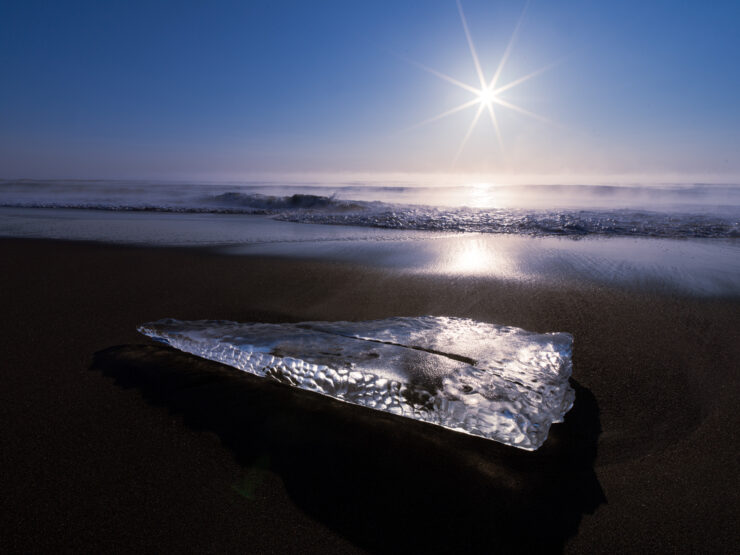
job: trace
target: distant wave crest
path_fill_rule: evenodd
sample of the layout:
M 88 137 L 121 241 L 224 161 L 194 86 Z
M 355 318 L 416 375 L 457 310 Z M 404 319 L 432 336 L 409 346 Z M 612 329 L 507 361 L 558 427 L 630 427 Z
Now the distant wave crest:
M 339 200 L 334 196 L 325 196 L 309 194 L 295 194 L 287 196 L 276 196 L 235 192 L 227 192 L 202 199 L 208 203 L 234 208 L 238 207 L 269 212 L 277 212 L 287 210 L 337 210 L 342 211 L 363 209 L 367 203 Z

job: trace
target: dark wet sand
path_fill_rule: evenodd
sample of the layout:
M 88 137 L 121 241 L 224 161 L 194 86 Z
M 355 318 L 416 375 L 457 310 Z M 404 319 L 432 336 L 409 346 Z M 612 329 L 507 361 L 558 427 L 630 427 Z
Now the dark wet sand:
M 29 240 L 0 240 L 0 425 L 0 551 L 307 552 L 488 552 L 538 549 L 582 553 L 631 551 L 734 552 L 740 539 L 738 427 L 740 299 L 704 299 L 580 286 L 571 290 L 470 278 L 415 277 L 341 264 L 213 255 L 205 250 L 152 249 Z M 541 331 L 568 331 L 575 335 L 574 377 L 578 400 L 564 424 L 554 426 L 545 446 L 535 454 L 341 403 L 238 373 L 152 343 L 135 332 L 136 324 L 163 317 L 280 321 L 358 319 L 425 314 L 457 315 Z

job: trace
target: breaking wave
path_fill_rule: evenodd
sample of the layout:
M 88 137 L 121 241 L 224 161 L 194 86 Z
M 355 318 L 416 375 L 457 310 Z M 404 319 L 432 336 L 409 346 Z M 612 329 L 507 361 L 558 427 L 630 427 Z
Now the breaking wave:
M 304 223 L 317 223 L 333 225 L 350 225 L 412 230 L 543 235 L 564 235 L 573 236 L 592 235 L 712 238 L 740 237 L 740 226 L 737 220 L 703 214 L 682 214 L 625 210 L 599 211 L 580 210 L 574 211 L 533 211 L 502 209 L 464 209 L 449 210 L 425 207 L 387 207 L 378 210 L 347 213 L 288 212 L 277 215 L 276 219 Z

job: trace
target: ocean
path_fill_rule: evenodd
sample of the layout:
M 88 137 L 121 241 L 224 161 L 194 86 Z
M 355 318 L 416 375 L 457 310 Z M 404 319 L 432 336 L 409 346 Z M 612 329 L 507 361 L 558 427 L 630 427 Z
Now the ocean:
M 283 221 L 392 229 L 541 235 L 586 235 L 723 238 L 740 236 L 740 186 L 704 184 L 538 185 L 499 185 L 487 183 L 427 186 L 409 182 L 332 182 L 169 183 L 137 181 L 17 181 L 0 181 L 0 207 L 87 209 L 111 211 L 264 215 Z
M 150 181 L 12 180 L 0 181 L 0 237 L 75 240 L 168 246 L 205 246 L 232 254 L 321 259 L 397 268 L 405 271 L 563 284 L 620 285 L 713 296 L 740 295 L 740 185 L 706 184 L 499 185 L 488 183 L 426 185 L 407 181 L 335 181 L 298 181 L 280 180 L 239 183 L 154 182 Z

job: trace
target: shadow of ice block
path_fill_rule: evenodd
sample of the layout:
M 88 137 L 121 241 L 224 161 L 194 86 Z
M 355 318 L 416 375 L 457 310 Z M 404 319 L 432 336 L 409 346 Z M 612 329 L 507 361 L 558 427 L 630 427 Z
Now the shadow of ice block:
M 449 429 L 489 439 L 526 450 L 535 450 L 545 442 L 551 423 L 561 422 L 573 403 L 575 394 L 568 381 L 572 370 L 572 335 L 565 333 L 534 333 L 519 328 L 490 324 L 462 318 L 426 316 L 422 317 L 400 317 L 364 322 L 306 322 L 293 324 L 240 323 L 227 321 L 184 321 L 165 319 L 141 325 L 139 332 L 180 350 L 248 372 L 351 403 L 442 426 Z

